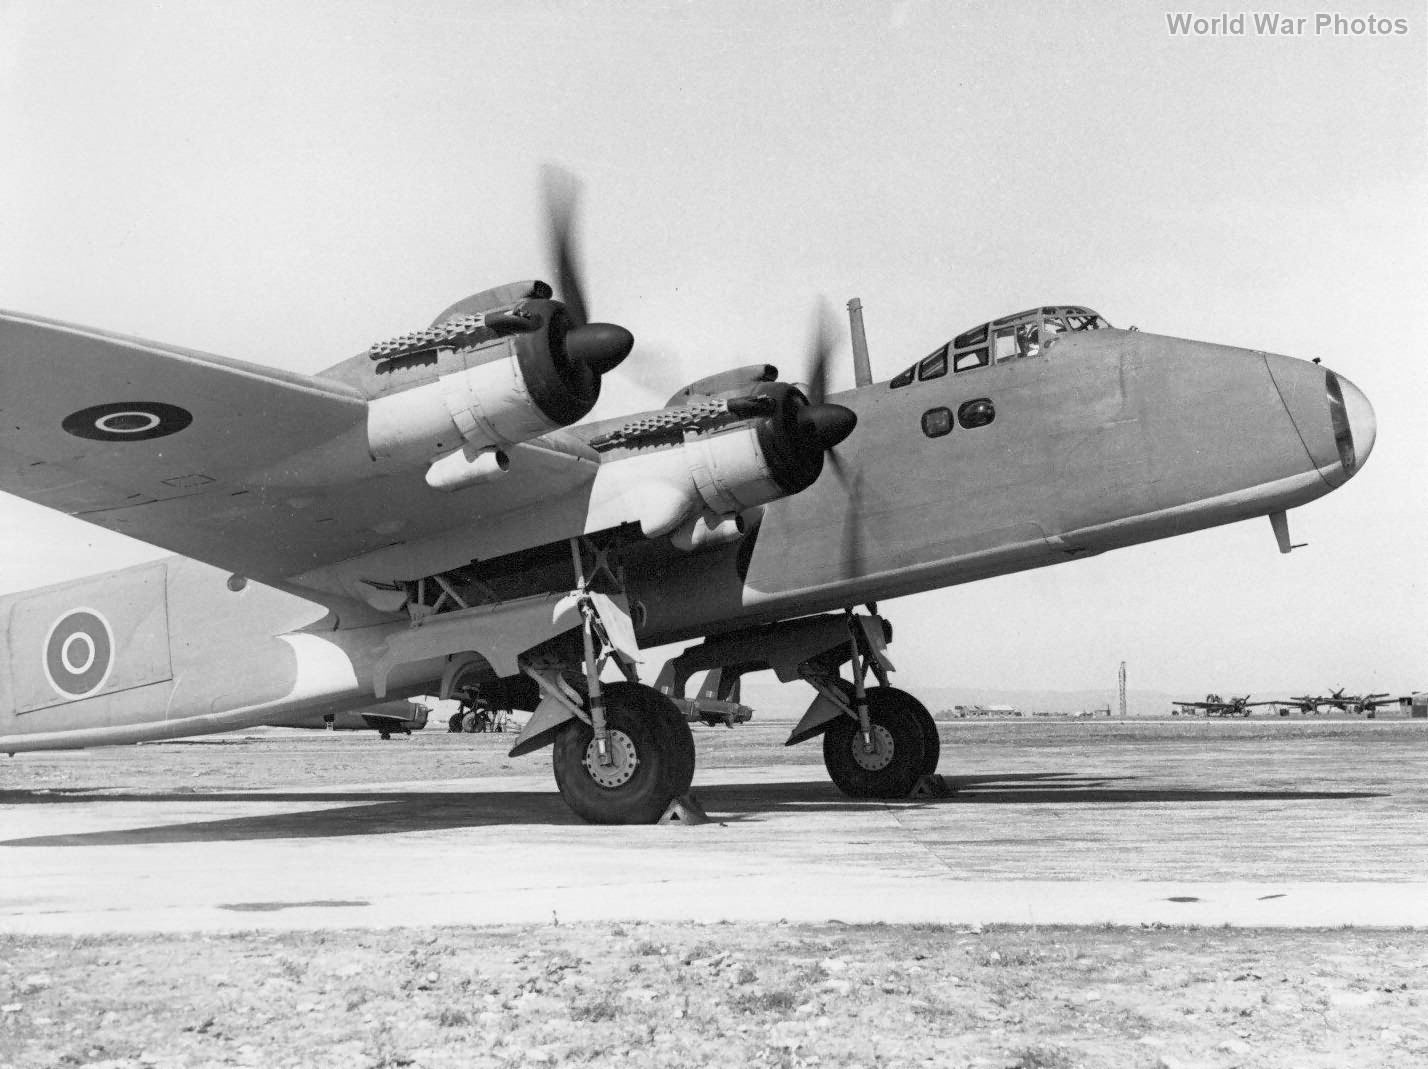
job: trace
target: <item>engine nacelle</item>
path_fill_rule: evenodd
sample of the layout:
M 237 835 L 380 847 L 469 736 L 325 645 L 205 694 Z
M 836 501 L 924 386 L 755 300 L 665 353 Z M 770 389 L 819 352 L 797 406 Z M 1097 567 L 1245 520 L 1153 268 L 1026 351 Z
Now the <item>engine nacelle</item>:
M 822 472 L 825 451 L 852 431 L 854 414 L 838 405 L 810 405 L 799 391 L 783 382 L 763 384 L 745 406 L 762 414 L 711 430 L 685 430 L 681 445 L 617 463 L 629 484 L 616 492 L 632 495 L 637 502 L 638 521 L 645 537 L 657 537 L 673 533 L 676 547 L 689 551 L 730 541 L 740 536 L 745 528 L 737 516 L 756 520 L 759 507 L 808 488 Z M 670 433 L 657 427 L 652 434 Z
M 633 338 L 623 327 L 597 323 L 573 327 L 563 305 L 542 296 L 504 307 L 456 316 L 434 327 L 373 347 L 370 355 L 373 360 L 436 363 L 436 376 L 408 389 L 369 401 L 368 442 L 373 458 L 401 463 L 420 463 L 461 451 L 468 457 L 534 438 L 582 419 L 599 400 L 601 376 L 620 362 L 633 344 Z

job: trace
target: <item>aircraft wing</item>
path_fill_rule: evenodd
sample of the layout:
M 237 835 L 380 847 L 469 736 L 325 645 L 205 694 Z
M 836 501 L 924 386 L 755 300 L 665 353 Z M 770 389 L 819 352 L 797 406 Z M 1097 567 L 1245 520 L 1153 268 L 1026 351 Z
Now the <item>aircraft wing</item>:
M 0 490 L 175 552 L 260 580 L 279 580 L 378 548 L 443 531 L 563 494 L 594 477 L 595 462 L 539 443 L 513 447 L 506 478 L 451 495 L 427 487 L 421 469 L 379 474 L 367 453 L 365 399 L 345 384 L 24 315 L 0 312 Z

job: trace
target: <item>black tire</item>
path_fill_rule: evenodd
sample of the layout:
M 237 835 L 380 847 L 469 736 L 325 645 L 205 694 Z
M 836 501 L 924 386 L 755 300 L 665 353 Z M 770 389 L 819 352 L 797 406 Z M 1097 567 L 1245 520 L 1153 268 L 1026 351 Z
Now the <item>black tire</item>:
M 636 757 L 633 771 L 619 783 L 609 785 L 598 782 L 584 763 L 594 737 L 590 726 L 575 718 L 565 724 L 555 739 L 552 758 L 557 787 L 567 804 L 580 818 L 595 824 L 647 824 L 657 822 L 672 801 L 689 791 L 695 767 L 695 750 L 692 733 L 672 701 L 649 686 L 627 683 L 611 683 L 604 687 L 606 724 L 612 732 L 620 732 Z
M 461 733 L 463 713 L 459 711 L 448 718 L 448 733 Z
M 823 736 L 824 762 L 831 779 L 843 794 L 856 798 L 902 798 L 908 796 L 924 771 L 927 749 L 924 723 L 915 710 L 915 699 L 892 688 L 877 687 L 867 691 L 869 718 L 877 741 L 890 747 L 889 751 L 868 759 L 863 755 L 863 743 L 857 720 L 844 716 L 833 721 Z
M 870 706 L 873 700 L 872 696 L 875 692 L 887 694 L 889 700 L 900 702 L 916 717 L 923 734 L 924 757 L 921 775 L 935 774 L 940 758 L 940 738 L 935 720 L 925 706 L 913 695 L 897 688 L 887 688 L 875 687 L 868 691 Z

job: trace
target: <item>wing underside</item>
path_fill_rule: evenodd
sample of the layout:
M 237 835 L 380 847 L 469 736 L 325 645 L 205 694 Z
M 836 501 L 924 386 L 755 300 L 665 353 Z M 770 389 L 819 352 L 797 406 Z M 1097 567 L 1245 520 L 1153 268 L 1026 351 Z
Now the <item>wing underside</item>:
M 596 465 L 567 452 L 534 444 L 511 449 L 511 470 L 499 482 L 451 494 L 430 489 L 420 469 L 384 471 L 366 455 L 367 403 L 358 390 L 344 384 L 27 316 L 0 312 L 0 489 L 132 537 L 254 578 L 273 580 L 530 506 L 589 481 Z

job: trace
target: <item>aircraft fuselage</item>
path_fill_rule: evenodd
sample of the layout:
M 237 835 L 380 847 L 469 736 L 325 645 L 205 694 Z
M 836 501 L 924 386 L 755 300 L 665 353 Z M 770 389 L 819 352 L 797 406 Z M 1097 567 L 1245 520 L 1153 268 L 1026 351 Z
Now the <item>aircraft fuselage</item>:
M 1351 477 L 1372 446 L 1372 413 L 1359 391 L 1316 363 L 1129 331 L 1102 330 L 1060 338 L 1053 353 L 892 387 L 887 381 L 830 397 L 856 413 L 859 425 L 812 488 L 766 505 L 754 534 L 715 549 L 686 554 L 663 539 L 625 539 L 620 555 L 640 641 L 648 645 L 718 633 L 1046 565 L 1295 507 L 1325 494 Z M 6 647 L 0 683 L 0 752 L 117 743 L 226 730 L 427 691 L 441 678 L 449 651 L 391 661 L 391 650 L 413 633 L 405 613 L 352 612 L 353 628 L 327 604 L 253 583 L 230 583 L 226 573 L 180 557 L 0 600 Z M 531 600 L 568 591 L 575 580 L 556 553 L 513 594 Z M 81 610 L 103 618 L 103 629 L 74 616 Z
M 631 592 L 646 607 L 648 640 L 664 642 L 756 621 L 779 619 L 974 581 L 1297 507 L 1342 484 L 1367 454 L 1368 437 L 1351 465 L 1341 453 L 1326 384 L 1329 371 L 1304 360 L 1135 332 L 1108 330 L 1061 338 L 1053 356 L 1009 362 L 891 390 L 885 382 L 832 397 L 859 414 L 858 431 L 838 451 L 843 478 L 827 470 L 813 488 L 768 508 L 743 575 L 738 549 L 693 558 L 668 554 L 636 573 Z M 956 413 L 979 400 L 991 403 L 995 418 L 983 426 L 965 427 Z M 951 429 L 933 438 L 923 429 L 941 430 L 939 410 L 952 415 Z

